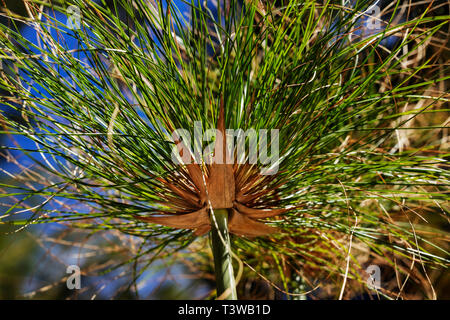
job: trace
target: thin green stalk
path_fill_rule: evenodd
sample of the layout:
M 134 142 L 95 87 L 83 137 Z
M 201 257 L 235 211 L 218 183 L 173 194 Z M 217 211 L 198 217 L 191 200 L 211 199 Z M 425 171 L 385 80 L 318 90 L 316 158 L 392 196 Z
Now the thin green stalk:
M 236 300 L 237 298 L 234 274 L 232 264 L 232 260 L 230 248 L 230 240 L 228 230 L 228 213 L 227 209 L 215 209 L 211 216 L 212 224 L 212 228 L 211 232 L 212 236 L 212 250 L 214 258 L 215 272 L 216 277 L 217 297 L 221 297 L 227 290 L 227 294 L 223 298 L 227 300 Z

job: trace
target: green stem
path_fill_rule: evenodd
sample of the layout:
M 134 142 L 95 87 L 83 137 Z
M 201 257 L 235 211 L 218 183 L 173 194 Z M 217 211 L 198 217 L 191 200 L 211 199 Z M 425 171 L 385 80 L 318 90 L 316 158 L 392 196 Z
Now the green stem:
M 232 259 L 230 251 L 230 240 L 228 230 L 228 213 L 227 209 L 215 209 L 211 215 L 211 221 L 212 227 L 211 231 L 212 239 L 212 250 L 214 258 L 215 270 L 216 277 L 217 297 L 220 297 L 228 288 L 228 295 L 223 299 L 230 300 L 236 300 L 237 297 L 235 285 L 235 281 L 232 264 Z

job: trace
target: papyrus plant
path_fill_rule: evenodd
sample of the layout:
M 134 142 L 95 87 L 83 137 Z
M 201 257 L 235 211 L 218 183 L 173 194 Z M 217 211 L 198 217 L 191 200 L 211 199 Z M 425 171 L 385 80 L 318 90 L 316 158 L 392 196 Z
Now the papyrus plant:
M 397 20 L 404 4 L 395 1 L 386 15 L 373 17 L 367 13 L 372 3 L 365 1 L 285 1 L 281 3 L 253 1 L 183 1 L 115 0 L 112 5 L 90 1 L 25 1 L 28 17 L 6 13 L 12 21 L 21 21 L 36 31 L 35 37 L 24 37 L 13 25 L 0 27 L 2 71 L 0 86 L 6 93 L 0 102 L 18 110 L 23 118 L 19 121 L 2 116 L 3 131 L 11 136 L 24 136 L 35 143 L 35 149 L 14 146 L 35 160 L 35 165 L 9 175 L 15 180 L 2 186 L 2 196 L 17 200 L 3 203 L 1 219 L 22 229 L 30 224 L 49 222 L 70 222 L 73 227 L 97 230 L 114 229 L 146 240 L 149 248 L 141 253 L 156 256 L 180 250 L 210 235 L 217 282 L 217 297 L 236 298 L 232 256 L 239 262 L 239 269 L 251 268 L 267 279 L 287 262 L 301 274 L 317 268 L 338 279 L 343 291 L 348 277 L 364 282 L 353 252 L 360 251 L 388 259 L 408 259 L 421 266 L 446 267 L 448 252 L 429 237 L 435 230 L 421 233 L 429 215 L 447 217 L 449 175 L 445 152 L 438 141 L 425 146 L 421 141 L 405 143 L 403 132 L 408 129 L 424 137 L 431 136 L 447 125 L 425 126 L 410 125 L 420 116 L 445 114 L 448 97 L 439 85 L 448 79 L 448 69 L 436 67 L 436 56 L 424 59 L 423 50 L 437 45 L 439 37 L 448 26 L 449 16 L 433 14 L 433 1 L 412 18 Z M 226 137 L 226 130 L 279 130 L 279 148 L 275 174 L 262 174 L 263 163 L 248 163 L 249 153 L 237 155 L 216 141 L 209 155 L 214 158 L 219 152 L 231 162 L 196 161 L 182 150 L 206 147 L 207 141 L 186 141 L 171 134 L 181 128 L 194 135 L 194 122 L 201 123 L 202 133 L 215 128 Z M 76 6 L 80 23 L 70 25 L 55 14 Z M 272 266 L 257 258 L 268 255 L 274 257 Z M 187 162 L 174 161 L 173 148 L 184 158 Z M 376 28 L 368 27 L 367 20 L 379 22 Z M 32 206 L 26 203 L 31 199 L 41 204 Z

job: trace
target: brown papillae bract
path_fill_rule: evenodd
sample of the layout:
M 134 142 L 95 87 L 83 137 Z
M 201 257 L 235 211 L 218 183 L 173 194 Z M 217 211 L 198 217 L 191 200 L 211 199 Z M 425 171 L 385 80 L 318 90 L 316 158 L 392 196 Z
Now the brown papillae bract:
M 219 117 L 217 123 L 217 130 L 221 132 L 223 139 L 220 143 L 216 140 L 213 156 L 226 161 L 205 165 L 203 171 L 200 164 L 192 163 L 180 166 L 178 171 L 165 178 L 158 178 L 165 188 L 171 191 L 175 196 L 161 194 L 161 197 L 166 200 L 162 204 L 170 208 L 172 212 L 160 211 L 157 216 L 138 216 L 137 219 L 170 227 L 184 229 L 193 229 L 195 235 L 201 236 L 211 229 L 210 211 L 217 209 L 229 209 L 229 220 L 228 225 L 230 233 L 242 236 L 251 237 L 262 236 L 277 232 L 278 228 L 269 226 L 258 220 L 279 215 L 285 213 L 288 209 L 267 207 L 258 203 L 258 208 L 253 207 L 256 200 L 274 191 L 274 188 L 266 188 L 266 182 L 272 178 L 268 176 L 261 176 L 255 167 L 248 164 L 231 164 L 229 153 L 226 148 L 225 119 L 225 110 L 223 100 L 220 105 Z M 182 154 L 181 141 L 175 141 Z

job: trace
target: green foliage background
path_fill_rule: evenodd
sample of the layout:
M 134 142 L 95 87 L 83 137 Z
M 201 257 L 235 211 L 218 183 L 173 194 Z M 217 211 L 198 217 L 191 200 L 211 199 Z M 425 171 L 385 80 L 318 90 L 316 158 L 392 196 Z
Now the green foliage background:
M 225 100 L 227 128 L 280 129 L 280 160 L 278 174 L 260 179 L 250 192 L 265 192 L 253 205 L 289 208 L 289 213 L 265 221 L 283 231 L 264 238 L 232 238 L 241 297 L 256 296 L 248 286 L 262 285 L 264 298 L 284 294 L 290 298 L 305 297 L 301 292 L 313 290 L 309 297 L 352 298 L 367 290 L 365 268 L 370 264 L 382 264 L 385 283 L 374 296 L 390 298 L 406 297 L 437 297 L 433 284 L 448 268 L 448 67 L 446 42 L 450 16 L 432 1 L 416 8 L 418 13 L 400 21 L 394 18 L 404 9 L 404 2 L 393 2 L 384 12 L 379 30 L 367 31 L 362 20 L 371 2 L 357 1 L 352 6 L 336 1 L 220 2 L 218 15 L 192 1 L 188 20 L 172 1 L 167 8 L 161 2 L 116 0 L 112 4 L 87 1 L 28 1 L 26 17 L 7 12 L 12 23 L 0 27 L 0 54 L 3 64 L 0 87 L 5 92 L 0 101 L 21 113 L 21 121 L 2 115 L 3 134 L 24 136 L 36 143 L 36 148 L 2 147 L 5 157 L 12 150 L 19 150 L 34 159 L 35 165 L 29 168 L 8 156 L 20 171 L 12 173 L 2 170 L 7 178 L 0 185 L 3 201 L 0 219 L 9 232 L 24 231 L 32 225 L 54 222 L 82 231 L 88 240 L 92 234 L 114 234 L 114 254 L 105 268 L 96 260 L 94 270 L 103 275 L 128 265 L 128 291 L 137 292 L 138 279 L 159 260 L 170 265 L 184 264 L 185 272 L 198 279 L 211 280 L 212 257 L 208 247 L 208 237 L 196 238 L 190 231 L 143 223 L 136 216 L 149 216 L 168 209 L 169 192 L 158 178 L 186 172 L 170 159 L 173 145 L 167 137 L 176 128 L 185 128 L 193 133 L 193 121 L 201 121 L 204 130 L 215 128 L 221 98 Z M 81 29 L 68 30 L 53 12 L 65 12 L 70 4 L 81 8 Z M 13 26 L 20 22 L 33 27 L 39 36 L 39 45 L 32 43 Z M 413 280 L 421 290 L 409 294 L 405 291 Z M 70 48 L 64 37 L 72 37 L 79 45 Z M 387 48 L 388 39 L 397 38 L 396 46 Z M 79 244 L 83 237 L 69 240 Z M 214 297 L 213 289 L 206 297 Z

